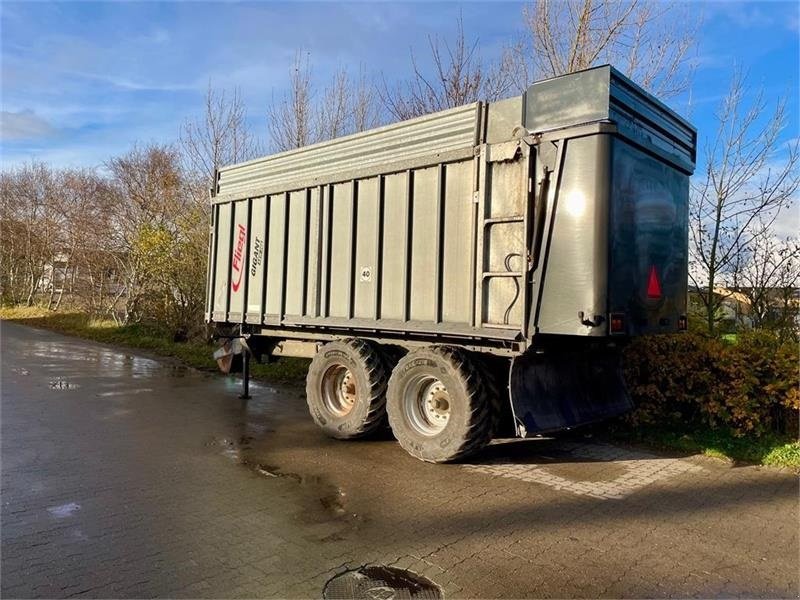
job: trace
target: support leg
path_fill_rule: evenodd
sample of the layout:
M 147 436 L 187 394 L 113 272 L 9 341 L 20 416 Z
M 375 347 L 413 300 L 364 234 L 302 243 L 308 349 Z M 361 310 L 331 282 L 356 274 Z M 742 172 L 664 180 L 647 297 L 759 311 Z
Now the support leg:
M 251 398 L 249 393 L 250 373 L 250 363 L 251 355 L 245 348 L 242 353 L 243 367 L 243 372 L 242 393 L 239 397 L 240 399 L 247 400 Z

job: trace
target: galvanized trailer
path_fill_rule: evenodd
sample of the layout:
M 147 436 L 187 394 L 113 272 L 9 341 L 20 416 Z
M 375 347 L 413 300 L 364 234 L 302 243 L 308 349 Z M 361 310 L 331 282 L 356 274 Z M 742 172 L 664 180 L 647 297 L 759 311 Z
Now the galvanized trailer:
M 629 336 L 680 331 L 686 327 L 688 182 L 695 163 L 696 132 L 690 124 L 611 67 L 605 66 L 535 83 L 523 95 L 498 102 L 480 102 L 220 169 L 214 184 L 206 317 L 219 335 L 244 337 L 248 357 L 312 356 L 306 393 L 313 418 L 331 436 L 347 438 L 368 434 L 388 420 L 402 445 L 418 458 L 434 461 L 454 460 L 481 448 L 507 422 L 520 437 L 567 428 L 613 416 L 631 408 L 618 368 L 619 348 Z

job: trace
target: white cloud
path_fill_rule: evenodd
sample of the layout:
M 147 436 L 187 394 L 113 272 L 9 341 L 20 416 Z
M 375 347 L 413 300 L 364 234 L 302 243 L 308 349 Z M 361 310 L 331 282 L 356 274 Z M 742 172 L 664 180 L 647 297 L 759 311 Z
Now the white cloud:
M 16 112 L 4 110 L 0 112 L 0 138 L 4 141 L 33 139 L 50 136 L 56 132 L 55 128 L 43 118 L 37 115 L 32 110 L 24 110 Z
M 163 83 L 151 82 L 101 73 L 97 73 L 78 71 L 63 71 L 62 73 L 74 76 L 97 81 L 103 83 L 125 90 L 136 91 L 178 91 L 197 90 L 202 88 L 192 84 L 176 83 L 169 82 Z
M 161 45 L 169 43 L 172 38 L 169 31 L 163 28 L 157 28 L 146 35 L 142 36 L 141 41 L 146 44 L 157 44 Z
M 783 15 L 773 9 L 774 5 L 767 8 L 761 5 L 743 2 L 712 2 L 707 5 L 706 9 L 711 13 L 710 18 L 718 16 L 726 19 L 741 29 L 761 28 L 771 28 L 780 24 Z M 776 2 L 775 5 L 781 6 Z
M 773 228 L 775 235 L 781 238 L 792 237 L 797 237 L 800 233 L 800 195 L 796 194 L 791 200 L 789 207 L 782 210 L 773 224 Z

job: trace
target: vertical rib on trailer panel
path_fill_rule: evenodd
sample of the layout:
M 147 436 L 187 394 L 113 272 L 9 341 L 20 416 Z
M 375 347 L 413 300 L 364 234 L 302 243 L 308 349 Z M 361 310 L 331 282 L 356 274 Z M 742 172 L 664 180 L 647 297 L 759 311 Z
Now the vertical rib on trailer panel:
M 266 267 L 265 323 L 275 324 L 280 322 L 283 302 L 283 286 L 285 235 L 286 198 L 285 194 L 276 194 L 269 197 L 268 238 L 268 259 Z
M 378 177 L 377 192 L 377 203 L 374 228 L 375 240 L 374 248 L 375 252 L 374 258 L 375 266 L 373 273 L 374 284 L 373 285 L 373 318 L 379 319 L 381 312 L 381 299 L 383 275 L 383 233 L 385 190 L 385 181 L 386 177 L 382 175 Z
M 232 225 L 232 203 L 218 205 L 218 216 L 216 228 L 217 233 L 216 240 L 216 251 L 214 302 L 214 310 L 213 319 L 218 322 L 225 322 L 227 317 L 227 309 L 229 282 L 231 229 Z
M 301 280 L 302 292 L 302 296 L 300 304 L 300 315 L 308 316 L 307 308 L 309 291 L 310 256 L 311 230 L 312 191 L 309 187 L 303 190 L 303 200 L 305 207 L 305 221 L 303 225 L 303 242 L 302 257 L 300 263 L 300 269 L 298 276 Z
M 472 182 L 473 160 L 447 164 L 443 214 L 442 269 L 442 303 L 441 318 L 444 323 L 470 324 L 474 293 L 474 258 L 473 235 L 474 204 L 472 196 Z
M 322 248 L 320 269 L 321 273 L 320 294 L 320 316 L 327 318 L 330 314 L 329 302 L 330 298 L 331 245 L 331 229 L 332 217 L 331 219 L 332 206 L 333 186 L 329 185 L 321 188 L 322 198 L 322 227 L 321 244 Z
M 234 203 L 233 224 L 231 246 L 230 281 L 228 312 L 227 321 L 232 322 L 242 322 L 245 306 L 247 282 L 248 244 L 249 200 L 243 200 Z
M 270 196 L 264 196 L 264 213 L 265 217 L 264 224 L 264 255 L 261 278 L 262 286 L 260 304 L 260 323 L 265 323 L 266 319 L 266 303 L 268 282 L 267 271 L 267 266 L 270 261 L 269 257 L 271 218 L 270 219 L 272 205 Z
M 404 318 L 405 278 L 405 245 L 408 207 L 407 202 L 408 172 L 389 174 L 384 179 L 384 196 L 383 219 L 380 225 L 382 232 L 383 244 L 381 262 L 381 294 L 379 319 L 400 320 Z
M 350 240 L 348 260 L 348 308 L 347 317 L 352 318 L 354 314 L 355 296 L 355 269 L 357 234 L 358 216 L 359 204 L 358 205 L 359 183 L 358 179 L 351 182 L 351 200 L 349 226 L 349 240 Z
M 371 319 L 375 318 L 375 299 L 377 259 L 377 232 L 379 228 L 378 218 L 379 184 L 378 177 L 359 180 L 358 187 L 356 229 L 355 233 L 356 247 L 354 258 L 354 317 L 359 318 Z
M 414 190 L 415 170 L 407 171 L 405 206 L 406 211 L 404 222 L 404 235 L 402 248 L 403 256 L 403 276 L 402 318 L 404 322 L 410 320 L 411 298 L 411 278 L 412 256 L 413 230 L 414 208 Z
M 485 254 L 484 223 L 487 216 L 486 208 L 489 197 L 489 188 L 487 152 L 487 145 L 482 145 L 480 155 L 477 161 L 478 165 L 477 183 L 475 195 L 476 209 L 476 220 L 474 230 L 475 250 L 475 270 L 474 274 L 475 280 L 473 288 L 474 297 L 473 306 L 473 326 L 483 327 L 484 303 L 484 283 L 483 274 L 487 263 Z
M 264 272 L 266 229 L 267 215 L 266 217 L 267 203 L 266 198 L 262 197 L 252 200 L 251 212 L 249 253 L 250 259 L 248 270 L 248 282 L 246 316 L 246 322 L 254 324 L 262 323 L 263 306 L 262 302 L 264 289 Z
M 278 295 L 280 299 L 278 314 L 278 321 L 282 322 L 286 314 L 286 299 L 287 275 L 289 252 L 289 230 L 290 192 L 283 193 L 284 206 L 283 219 L 283 242 L 281 260 L 282 269 L 280 279 L 280 287 Z
M 331 200 L 330 226 L 331 236 L 329 260 L 330 269 L 328 285 L 328 315 L 332 317 L 349 318 L 350 299 L 352 236 L 353 213 L 352 182 L 331 185 L 333 192 Z
M 322 187 L 314 187 L 309 190 L 310 211 L 309 218 L 309 232 L 306 305 L 306 316 L 315 317 L 320 315 L 320 286 L 322 258 Z
M 307 210 L 308 204 L 306 190 L 299 190 L 288 194 L 289 205 L 287 213 L 288 218 L 287 241 L 287 255 L 285 281 L 285 315 L 300 316 L 304 313 L 303 299 L 306 276 L 306 268 Z
M 430 322 L 435 320 L 436 299 L 437 291 L 436 270 L 438 262 L 437 249 L 438 242 L 437 219 L 438 177 L 439 169 L 434 167 L 415 170 L 414 176 L 411 248 L 410 288 L 409 292 L 410 308 L 409 318 L 413 321 L 426 321 Z
M 209 321 L 213 319 L 213 309 L 215 285 L 214 279 L 216 270 L 216 230 L 218 206 L 212 205 L 211 210 L 210 231 L 208 249 L 206 296 L 205 320 Z
M 247 236 L 245 244 L 245 257 L 243 265 L 244 275 L 243 274 L 244 281 L 242 293 L 240 322 L 245 324 L 246 317 L 250 280 L 250 266 L 251 262 L 250 245 L 252 214 L 252 199 L 246 200 L 247 210 Z
M 435 284 L 434 311 L 434 319 L 438 324 L 442 321 L 443 274 L 443 265 L 444 205 L 446 190 L 447 166 L 443 164 L 438 165 L 435 217 L 435 241 L 436 245 L 435 252 L 435 261 L 434 280 Z
M 228 221 L 229 220 L 227 246 L 227 252 L 228 260 L 226 266 L 225 278 L 226 284 L 224 291 L 224 320 L 229 321 L 229 315 L 231 296 L 231 265 L 233 257 L 234 232 L 235 214 L 236 206 L 234 202 L 229 204 L 230 209 Z

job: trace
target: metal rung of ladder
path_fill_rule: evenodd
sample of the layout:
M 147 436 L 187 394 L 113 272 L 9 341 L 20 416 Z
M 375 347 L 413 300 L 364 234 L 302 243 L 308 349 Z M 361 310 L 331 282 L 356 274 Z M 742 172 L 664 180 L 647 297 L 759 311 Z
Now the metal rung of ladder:
M 500 272 L 483 272 L 482 274 L 483 278 L 502 277 L 522 277 L 523 273 L 519 272 L 505 271 Z
M 520 223 L 524 221 L 524 216 L 520 215 L 512 215 L 508 216 L 505 216 L 488 218 L 484 219 L 484 226 L 503 223 L 514 223 L 518 222 Z

